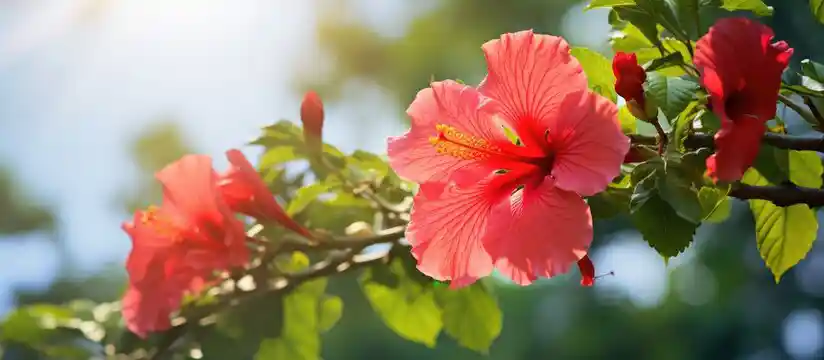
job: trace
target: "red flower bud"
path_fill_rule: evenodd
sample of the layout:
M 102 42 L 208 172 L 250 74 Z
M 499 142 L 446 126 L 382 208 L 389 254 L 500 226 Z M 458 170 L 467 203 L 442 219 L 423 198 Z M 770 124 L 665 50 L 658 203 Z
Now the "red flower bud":
M 317 152 L 321 152 L 322 140 L 322 133 L 324 118 L 324 111 L 323 104 L 320 97 L 314 91 L 310 91 L 305 94 L 301 104 L 300 115 L 303 126 L 304 138 L 310 151 Z
M 627 53 L 619 52 L 614 55 L 612 66 L 614 74 L 616 78 L 615 89 L 617 93 L 629 103 L 634 100 L 643 110 L 645 106 L 645 102 L 643 84 L 646 79 L 646 72 L 642 67 L 638 65 L 636 53 Z
M 586 255 L 578 261 L 577 264 L 581 273 L 582 278 L 581 281 L 581 285 L 588 287 L 594 285 L 595 277 L 594 272 L 595 274 L 594 266 L 590 258 Z

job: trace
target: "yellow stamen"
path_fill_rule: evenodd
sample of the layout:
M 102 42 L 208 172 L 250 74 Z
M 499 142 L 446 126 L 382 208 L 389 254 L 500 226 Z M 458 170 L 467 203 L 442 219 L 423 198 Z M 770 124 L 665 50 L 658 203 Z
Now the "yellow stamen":
M 159 235 L 166 237 L 175 242 L 179 242 L 183 241 L 182 230 L 173 221 L 159 212 L 159 207 L 152 205 L 147 208 L 147 210 L 142 213 L 141 222 L 142 224 L 150 227 Z
M 438 136 L 431 137 L 429 140 L 439 154 L 447 155 L 466 160 L 475 160 L 487 158 L 501 150 L 497 147 L 486 140 L 475 136 L 463 133 L 453 127 L 442 124 L 437 124 L 436 129 L 438 132 Z

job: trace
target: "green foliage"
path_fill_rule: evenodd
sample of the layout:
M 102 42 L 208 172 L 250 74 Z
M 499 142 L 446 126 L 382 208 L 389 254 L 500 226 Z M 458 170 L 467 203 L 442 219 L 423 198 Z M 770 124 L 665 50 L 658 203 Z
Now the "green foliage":
M 698 197 L 702 210 L 702 217 L 704 221 L 715 223 L 719 223 L 722 222 L 728 218 L 730 214 L 732 205 L 730 200 L 727 196 L 728 192 L 722 189 L 709 187 L 703 187 L 699 190 Z
M 395 261 L 390 264 L 391 272 L 396 275 L 399 280 L 397 286 L 390 287 L 372 280 L 371 270 L 367 270 L 360 278 L 360 283 L 364 293 L 375 311 L 380 316 L 390 329 L 405 339 L 423 344 L 429 347 L 434 347 L 443 325 L 441 309 L 435 300 L 435 294 L 430 285 L 413 280 L 406 273 L 407 269 L 399 261 Z
M 360 283 L 364 293 L 375 311 L 389 328 L 405 339 L 419 343 L 431 348 L 435 346 L 438 337 L 442 330 L 467 348 L 485 353 L 500 333 L 502 325 L 502 315 L 496 301 L 481 282 L 458 290 L 452 290 L 445 286 L 436 286 L 433 280 L 416 274 L 417 270 L 408 264 L 415 264 L 405 259 L 397 259 L 389 264 L 390 275 L 382 274 L 383 270 L 369 269 L 360 277 Z M 388 276 L 394 280 L 387 281 Z
M 614 182 L 608 186 L 606 190 L 588 198 L 587 201 L 594 219 L 605 219 L 610 218 L 627 213 L 629 208 L 630 198 L 633 192 L 631 181 L 629 176 L 624 176 L 622 180 Z
M 494 340 L 498 337 L 502 329 L 502 320 L 503 316 L 497 302 L 482 283 L 457 290 L 451 290 L 445 287 L 435 287 L 436 300 L 442 307 L 442 313 L 443 329 L 448 335 L 457 340 L 459 344 L 467 348 L 484 353 L 487 353 Z
M 653 73 L 648 77 L 646 87 L 646 94 L 654 99 L 659 106 L 666 118 L 671 122 L 682 112 L 693 99 L 695 93 L 699 88 L 698 84 L 692 81 L 674 77 L 669 77 L 659 74 Z
M 817 189 L 822 187 L 822 161 L 820 157 L 816 152 L 806 151 L 789 151 L 789 179 L 794 183 L 801 186 Z
M 755 221 L 757 245 L 762 258 L 774 275 L 776 283 L 780 280 L 781 276 L 805 257 L 812 247 L 817 235 L 818 223 L 814 212 L 807 205 L 799 204 L 786 207 L 781 207 L 764 200 L 750 200 L 750 206 Z M 768 180 L 754 169 L 749 169 L 741 181 L 747 184 L 761 186 L 770 184 Z
M 824 23 L 824 0 L 809 0 L 809 4 L 811 12 L 812 12 L 815 17 L 820 23 Z
M 634 225 L 641 233 L 645 240 L 665 258 L 674 257 L 687 248 L 691 243 L 696 229 L 703 216 L 703 211 L 697 193 L 692 185 L 683 178 L 685 170 L 677 160 L 667 162 L 657 159 L 639 165 L 632 173 L 632 179 L 635 186 L 633 193 L 630 199 L 630 217 Z
M 761 0 L 722 0 L 722 8 L 726 10 L 731 11 L 743 10 L 750 11 L 759 16 L 771 16 L 773 13 L 773 8 L 767 5 Z
M 635 0 L 593 0 L 587 5 L 586 9 L 590 9 L 606 7 L 621 6 L 628 6 L 636 4 Z
M 577 58 L 586 73 L 589 83 L 590 88 L 594 91 L 608 98 L 613 102 L 617 102 L 617 95 L 614 89 L 615 81 L 615 77 L 612 70 L 610 60 L 597 52 L 586 48 L 577 47 L 571 49 L 570 53 Z

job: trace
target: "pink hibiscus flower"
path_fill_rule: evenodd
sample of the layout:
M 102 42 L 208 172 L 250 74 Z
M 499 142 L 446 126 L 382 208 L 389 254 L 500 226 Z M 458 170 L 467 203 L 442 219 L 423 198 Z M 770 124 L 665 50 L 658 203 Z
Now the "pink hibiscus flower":
M 524 31 L 506 35 L 483 45 L 488 67 L 488 75 L 477 89 L 451 81 L 436 82 L 419 93 L 407 111 L 412 121 L 411 129 L 404 135 L 388 139 L 388 151 L 391 165 L 399 175 L 420 183 L 407 235 L 421 272 L 440 281 L 450 281 L 453 289 L 470 284 L 496 268 L 519 284 L 526 285 L 541 277 L 549 277 L 563 273 L 586 255 L 592 239 L 592 221 L 588 206 L 582 197 L 602 191 L 620 172 L 620 167 L 629 148 L 629 140 L 621 132 L 615 104 L 588 90 L 586 78 L 578 61 L 570 55 L 568 45 L 562 38 Z M 504 127 L 517 134 L 519 140 L 516 144 L 507 137 Z

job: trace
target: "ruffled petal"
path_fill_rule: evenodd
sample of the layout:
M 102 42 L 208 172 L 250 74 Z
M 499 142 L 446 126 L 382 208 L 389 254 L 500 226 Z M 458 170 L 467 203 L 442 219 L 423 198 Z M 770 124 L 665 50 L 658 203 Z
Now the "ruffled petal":
M 231 165 L 226 173 L 222 175 L 219 184 L 220 191 L 229 207 L 238 212 L 263 220 L 274 221 L 287 228 L 309 239 L 314 237 L 309 231 L 289 217 L 280 205 L 276 202 L 275 198 L 261 178 L 257 171 L 242 152 L 236 149 L 231 149 L 225 153 Z
M 407 110 L 412 122 L 411 128 L 405 135 L 388 138 L 388 153 L 390 165 L 400 176 L 419 183 L 430 182 L 446 182 L 450 180 L 458 180 L 464 183 L 475 183 L 501 167 L 499 152 L 510 143 L 500 125 L 494 117 L 495 111 L 493 103 L 486 101 L 474 88 L 449 81 L 431 83 L 431 87 L 421 90 Z
M 495 220 L 490 218 L 490 212 L 493 207 L 500 204 L 508 204 L 510 194 L 515 185 L 507 175 L 492 175 L 472 187 L 460 188 L 454 185 L 447 186 L 443 191 L 433 191 L 424 183 L 416 196 L 406 237 L 412 246 L 412 253 L 418 261 L 418 269 L 424 274 L 440 281 L 451 281 L 451 287 L 458 287 L 470 284 L 479 278 L 489 275 L 493 269 L 492 260 L 483 247 L 481 240 L 488 225 Z
M 483 242 L 485 248 L 491 256 L 498 270 L 519 285 L 528 285 L 540 277 L 550 277 L 567 272 L 572 265 L 585 256 L 592 240 L 593 232 L 590 210 L 584 200 L 577 194 L 559 189 L 549 177 L 538 183 L 529 184 L 522 190 L 513 195 L 511 203 L 499 203 L 492 211 L 491 218 L 496 220 L 491 223 Z
M 499 102 L 502 106 L 502 112 L 512 128 L 516 131 L 525 145 L 542 144 L 544 131 L 534 129 L 535 123 L 558 111 L 558 106 L 567 92 L 588 89 L 586 77 L 579 62 L 570 53 L 569 45 L 563 38 L 549 35 L 537 35 L 531 30 L 505 34 L 498 39 L 489 41 L 482 46 L 487 62 L 488 74 L 478 88 L 481 93 Z
M 218 195 L 216 186 L 217 174 L 213 169 L 211 157 L 204 155 L 185 155 L 177 161 L 168 165 L 154 175 L 163 187 L 164 201 L 163 208 L 168 211 L 178 213 L 178 218 L 196 219 L 208 221 L 214 224 L 222 223 L 222 215 L 216 200 Z
M 757 119 L 743 119 L 736 121 L 726 120 L 722 122 L 722 128 L 715 136 L 716 153 L 707 159 L 707 175 L 717 181 L 733 182 L 741 179 L 743 175 L 756 159 L 759 151 L 761 139 L 766 129 L 765 123 Z
M 731 101 L 735 104 L 727 104 L 726 111 L 730 117 L 735 118 L 745 115 L 754 116 L 765 121 L 772 119 L 775 115 L 777 95 L 780 87 L 781 74 L 788 65 L 793 50 L 784 42 L 771 43 L 775 33 L 769 27 L 756 21 L 741 17 L 719 19 L 696 44 L 695 64 L 701 74 L 701 82 L 712 97 L 714 110 L 719 110 L 717 104 Z
M 158 288 L 151 291 L 142 291 L 135 287 L 130 285 L 123 297 L 122 302 L 122 314 L 127 327 L 132 332 L 140 337 L 145 339 L 149 333 L 163 331 L 171 328 L 170 315 L 179 305 L 180 301 L 175 301 L 173 297 L 157 296 Z
M 543 124 L 549 131 L 547 139 L 555 154 L 551 175 L 556 179 L 555 186 L 562 189 L 575 192 L 583 196 L 590 196 L 603 190 L 620 172 L 621 166 L 630 146 L 629 138 L 622 133 L 617 115 L 617 106 L 607 99 L 589 91 L 579 91 L 566 96 L 560 107 L 560 111 Z

